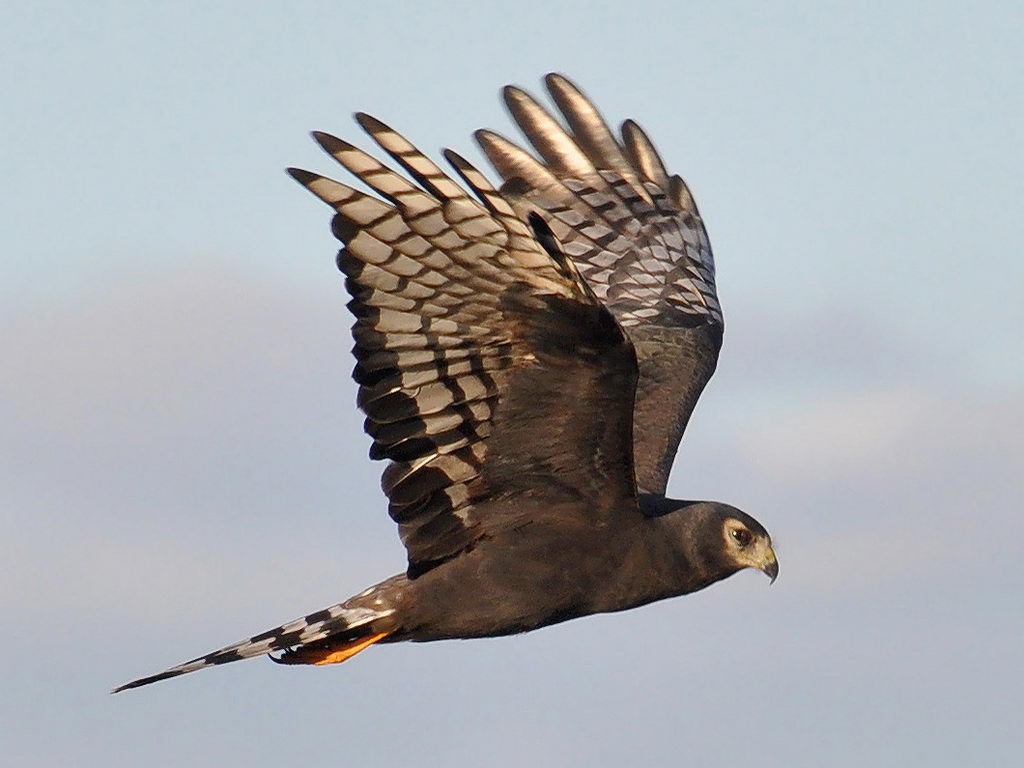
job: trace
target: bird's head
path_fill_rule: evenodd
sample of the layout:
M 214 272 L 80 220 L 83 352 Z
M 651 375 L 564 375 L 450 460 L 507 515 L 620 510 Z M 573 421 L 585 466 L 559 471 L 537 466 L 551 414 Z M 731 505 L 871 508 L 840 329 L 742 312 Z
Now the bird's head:
M 651 495 L 641 497 L 641 508 L 647 518 L 661 518 L 666 527 L 665 536 L 675 542 L 678 550 L 693 567 L 700 589 L 745 568 L 754 568 L 763 572 L 774 582 L 778 575 L 779 566 L 770 536 L 765 528 L 754 518 L 731 505 L 709 501 L 679 501 Z
M 720 504 L 720 534 L 724 547 L 724 556 L 735 565 L 737 570 L 745 568 L 754 568 L 766 574 L 773 584 L 778 575 L 779 569 L 778 561 L 772 545 L 771 537 L 762 525 L 749 515 L 737 509 Z

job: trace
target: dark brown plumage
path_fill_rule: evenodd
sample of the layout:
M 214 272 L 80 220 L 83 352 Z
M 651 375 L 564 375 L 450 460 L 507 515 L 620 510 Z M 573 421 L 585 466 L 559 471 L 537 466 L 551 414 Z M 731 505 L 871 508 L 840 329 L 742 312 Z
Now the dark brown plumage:
M 688 190 L 678 177 L 669 177 L 648 139 L 633 122 L 625 124 L 621 144 L 581 93 L 564 78 L 552 74 L 546 82 L 572 133 L 517 88 L 504 92 L 514 117 L 542 158 L 542 163 L 491 132 L 477 133 L 484 150 L 506 181 L 500 192 L 458 154 L 444 153 L 474 198 L 398 134 L 372 117 L 357 114 L 359 124 L 410 176 L 412 181 L 346 142 L 319 132 L 315 139 L 342 165 L 380 195 L 379 199 L 313 173 L 292 169 L 292 176 L 336 210 L 332 231 L 345 244 L 337 259 L 352 300 L 359 407 L 365 412 L 372 458 L 389 459 L 382 484 L 408 555 L 407 570 L 341 603 L 117 690 L 272 651 L 285 663 L 335 663 L 376 642 L 493 636 L 521 632 L 591 613 L 617 611 L 702 588 L 745 567 L 758 567 L 774 579 L 778 567 L 767 531 L 747 514 L 720 503 L 671 501 L 662 496 L 673 456 L 696 400 L 715 367 L 722 329 L 708 239 Z
M 528 94 L 510 85 L 502 91 L 514 120 L 542 158 L 543 163 L 492 131 L 477 131 L 478 143 L 505 181 L 501 191 L 521 214 L 538 209 L 545 212 L 554 233 L 600 300 L 608 306 L 634 343 L 639 363 L 639 381 L 634 418 L 634 447 L 637 483 L 642 492 L 663 495 L 676 451 L 695 404 L 716 366 L 724 325 L 716 293 L 714 264 L 707 233 L 688 188 L 679 176 L 670 176 L 648 137 L 633 120 L 622 124 L 622 142 L 617 141 L 593 105 L 563 76 L 551 73 L 544 81 L 568 124 L 568 131 Z

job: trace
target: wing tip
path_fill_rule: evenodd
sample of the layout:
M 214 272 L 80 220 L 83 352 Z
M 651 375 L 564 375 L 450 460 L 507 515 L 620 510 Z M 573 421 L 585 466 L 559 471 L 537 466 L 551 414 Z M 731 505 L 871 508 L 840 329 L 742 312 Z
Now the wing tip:
M 336 151 L 351 148 L 349 143 L 329 133 L 323 131 L 315 130 L 310 134 L 316 143 L 323 149 L 330 154 L 334 154 Z
M 511 111 L 517 109 L 522 103 L 535 104 L 533 99 L 526 90 L 513 84 L 508 84 L 501 88 L 501 96 L 507 108 Z
M 353 114 L 354 119 L 363 130 L 372 136 L 379 133 L 386 132 L 395 132 L 391 127 L 379 119 L 365 112 L 359 111 Z
M 468 183 L 470 183 L 465 174 L 470 173 L 479 173 L 478 169 L 462 155 L 454 150 L 446 147 L 442 149 L 442 155 L 445 159 L 460 175 Z
M 575 83 L 562 73 L 552 71 L 544 75 L 543 81 L 548 88 L 570 87 L 575 90 L 579 90 Z
M 503 138 L 501 135 L 489 129 L 482 128 L 474 131 L 472 135 L 478 146 L 487 154 L 489 147 L 492 151 L 499 144 Z
M 297 167 L 288 167 L 284 170 L 290 177 L 302 185 L 307 188 L 315 181 L 321 177 L 320 175 Z
M 472 135 L 477 143 L 483 148 L 489 146 L 493 147 L 510 146 L 515 146 L 513 142 L 500 133 L 490 129 L 482 128 L 474 131 Z
M 578 85 L 566 76 L 556 72 L 546 74 L 544 78 L 544 83 L 549 93 L 564 114 L 568 115 L 567 108 L 571 113 L 568 103 L 571 99 L 582 101 L 584 106 L 595 112 L 597 111 L 594 104 Z
M 458 163 L 469 165 L 468 161 L 466 161 L 464 157 L 454 150 L 445 146 L 442 150 L 442 155 L 446 160 L 454 165 Z
M 628 132 L 632 134 L 641 133 L 646 137 L 646 134 L 638 123 L 633 118 L 628 118 L 622 121 L 620 129 L 624 135 Z

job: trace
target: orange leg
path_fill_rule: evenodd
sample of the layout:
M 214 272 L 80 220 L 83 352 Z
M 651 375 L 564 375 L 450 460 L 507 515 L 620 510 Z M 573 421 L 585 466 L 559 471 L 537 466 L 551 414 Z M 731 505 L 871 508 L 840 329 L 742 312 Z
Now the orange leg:
M 286 664 L 302 664 L 325 665 L 341 663 L 387 636 L 389 632 L 383 632 L 354 640 L 343 644 L 327 641 L 322 644 L 317 643 L 286 652 L 281 658 L 273 660 Z

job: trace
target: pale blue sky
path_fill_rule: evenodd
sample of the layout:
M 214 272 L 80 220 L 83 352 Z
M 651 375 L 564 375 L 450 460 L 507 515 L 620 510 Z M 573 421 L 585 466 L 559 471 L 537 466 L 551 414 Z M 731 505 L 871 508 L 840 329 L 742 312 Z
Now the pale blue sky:
M 1024 322 L 1021 197 L 1024 192 L 1024 20 L 1018 3 L 810 3 L 448 4 L 442 9 L 344 3 L 101 3 L 24 5 L 0 18 L 3 280 L 0 284 L 0 520 L 4 525 L 0 603 L 9 620 L 0 678 L 0 742 L 6 763 L 31 766 L 330 765 L 514 765 L 1009 766 L 1024 747 L 1018 720 L 1024 708 L 1024 584 L 1019 561 L 1024 490 Z M 376 648 L 337 668 L 296 670 L 253 660 L 110 698 L 108 688 L 339 600 L 403 566 L 355 408 L 344 290 L 334 268 L 327 210 L 283 175 L 285 165 L 335 171 L 305 134 L 321 128 L 364 144 L 349 114 L 369 110 L 430 152 L 447 145 L 478 159 L 469 134 L 482 125 L 509 132 L 496 90 L 509 81 L 532 88 L 552 69 L 574 77 L 613 121 L 634 116 L 691 186 L 711 231 L 728 328 L 721 365 L 694 418 L 669 488 L 676 496 L 728 500 L 756 514 L 780 541 L 781 576 L 774 586 L 747 572 L 699 594 L 616 616 L 594 617 L 512 639 Z

